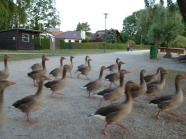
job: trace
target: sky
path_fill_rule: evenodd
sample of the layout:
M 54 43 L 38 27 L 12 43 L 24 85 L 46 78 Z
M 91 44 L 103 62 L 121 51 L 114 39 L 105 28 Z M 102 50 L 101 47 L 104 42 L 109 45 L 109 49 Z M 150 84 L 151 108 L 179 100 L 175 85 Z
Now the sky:
M 83 23 L 87 22 L 90 26 L 91 31 L 90 32 L 94 33 L 98 30 L 104 30 L 105 28 L 105 17 L 104 13 L 108 13 L 106 20 L 106 29 L 112 29 L 110 28 L 116 29 L 121 32 L 123 25 L 123 20 L 134 12 L 145 8 L 144 0 L 56 0 L 56 7 L 60 14 L 61 23 L 60 28 L 61 31 L 72 31 L 76 29 L 78 22 Z

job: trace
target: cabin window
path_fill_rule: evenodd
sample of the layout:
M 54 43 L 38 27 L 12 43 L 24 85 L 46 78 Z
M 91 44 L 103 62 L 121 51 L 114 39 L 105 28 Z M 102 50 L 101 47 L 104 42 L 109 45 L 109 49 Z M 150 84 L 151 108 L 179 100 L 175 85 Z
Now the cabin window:
M 22 42 L 29 42 L 29 34 L 22 33 Z

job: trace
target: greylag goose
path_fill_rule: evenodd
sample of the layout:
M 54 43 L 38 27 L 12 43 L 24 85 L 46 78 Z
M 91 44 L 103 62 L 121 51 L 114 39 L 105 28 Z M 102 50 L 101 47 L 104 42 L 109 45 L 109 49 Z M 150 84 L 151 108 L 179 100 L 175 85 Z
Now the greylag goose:
M 106 122 L 104 129 L 104 131 L 103 129 L 105 135 L 110 135 L 112 134 L 106 131 L 107 127 L 111 124 L 115 124 L 123 128 L 127 129 L 128 128 L 116 122 L 118 121 L 128 117 L 132 110 L 133 106 L 133 102 L 131 94 L 131 88 L 137 86 L 135 87 L 139 87 L 139 85 L 131 81 L 128 81 L 126 84 L 125 90 L 126 98 L 124 102 L 120 104 L 113 104 L 103 107 L 102 107 L 95 112 L 94 114 L 90 114 L 89 116 L 94 118 L 102 120 Z
M 64 95 L 62 93 L 58 93 L 55 91 L 59 91 L 66 87 L 68 82 L 67 83 L 66 73 L 67 69 L 71 67 L 70 65 L 65 65 L 63 68 L 63 74 L 61 79 L 57 80 L 50 81 L 44 84 L 44 85 L 46 88 L 50 88 L 52 92 L 51 96 L 53 97 L 53 94 L 57 94 Z
M 119 80 L 120 73 L 121 67 L 122 64 L 126 64 L 124 62 L 120 61 L 118 64 L 118 72 L 116 73 L 112 73 L 105 76 L 105 80 L 110 81 L 111 82 L 109 86 L 110 88 L 112 84 L 112 83 L 116 86 L 118 86 L 114 83 Z
M 83 66 L 76 71 L 80 74 L 77 76 L 78 79 L 81 74 L 86 76 L 87 78 L 88 79 L 89 79 L 87 75 L 88 75 L 88 74 L 91 70 L 92 68 L 90 64 L 90 61 L 93 61 L 90 59 L 88 59 L 88 65 L 87 66 Z
M 148 72 L 145 70 L 141 70 L 140 75 L 140 87 L 133 87 L 131 91 L 133 99 L 135 99 L 137 97 L 142 95 L 146 93 L 147 89 L 147 85 L 145 80 L 144 79 L 144 73 Z
M 101 98 L 99 105 L 98 103 L 98 108 L 100 108 L 103 100 L 106 101 L 111 101 L 111 103 L 116 100 L 120 98 L 120 97 L 124 95 L 125 86 L 124 83 L 124 74 L 130 73 L 129 71 L 125 70 L 121 70 L 120 73 L 120 85 L 119 87 L 111 88 L 103 89 L 105 90 L 101 91 L 94 95 L 96 97 Z
M 87 55 L 85 58 L 85 64 L 81 64 L 81 65 L 76 68 L 78 68 L 77 71 L 81 68 L 86 67 L 88 64 L 88 59 L 90 59 L 89 55 L 88 57 Z
M 43 69 L 42 65 L 42 61 L 41 63 L 36 63 L 31 66 L 32 71 L 41 70 Z M 47 56 L 44 54 L 42 55 L 42 59 Z
M 3 107 L 4 109 L 3 105 L 3 101 L 4 89 L 9 86 L 12 85 L 17 84 L 15 82 L 4 80 L 0 80 L 0 127 L 2 127 L 4 123 L 4 111 Z
M 27 121 L 30 123 L 32 123 L 37 122 L 32 120 L 30 118 L 30 113 L 34 111 L 35 111 L 40 108 L 44 101 L 43 92 L 42 94 L 43 90 L 42 92 L 43 88 L 43 84 L 44 80 L 49 80 L 51 79 L 45 76 L 41 76 L 40 79 L 40 80 L 37 92 L 33 95 L 30 95 L 23 98 L 19 100 L 12 104 L 15 107 L 19 109 L 23 112 L 26 113 L 27 117 Z
M 8 55 L 4 55 L 4 70 L 1 70 L 0 73 L 0 80 L 4 80 L 8 78 L 10 74 L 9 71 L 7 61 L 9 60 L 7 59 L 12 57 Z
M 69 72 L 71 76 L 72 79 L 72 76 L 71 72 L 73 68 L 73 58 L 76 58 L 74 56 L 70 56 L 70 62 L 72 62 L 68 65 L 70 66 L 67 70 L 66 72 Z
M 41 76 L 45 76 L 46 74 L 46 68 L 45 61 L 50 60 L 48 58 L 44 57 L 42 57 L 42 63 L 43 69 L 42 70 L 38 70 L 30 72 L 27 74 L 29 77 L 33 79 L 34 86 L 37 86 L 36 82 L 38 81 Z
M 159 70 L 163 67 L 159 67 L 156 72 L 155 74 L 152 74 L 144 76 L 144 79 L 146 82 L 147 83 L 153 82 L 157 80 L 158 78 L 158 73 L 161 71 Z
M 182 79 L 186 79 L 186 76 L 182 75 L 177 75 L 175 79 L 175 87 L 176 91 L 175 94 L 171 94 L 163 96 L 157 97 L 149 102 L 151 103 L 149 104 L 156 104 L 158 106 L 159 110 L 156 116 L 159 119 L 164 119 L 159 116 L 160 112 L 164 111 L 176 117 L 180 117 L 180 115 L 178 115 L 172 112 L 169 111 L 173 109 L 174 109 L 181 105 L 183 102 L 183 92 L 180 86 L 180 80 Z
M 165 75 L 168 74 L 169 74 L 169 72 L 162 68 L 161 67 L 160 72 L 161 77 L 160 81 L 150 82 L 152 83 L 147 84 L 147 89 L 146 93 L 150 101 L 152 95 L 155 95 L 161 91 L 162 91 L 165 85 Z
M 89 97 L 90 99 L 90 95 L 91 93 L 96 91 L 100 89 L 103 85 L 104 84 L 103 79 L 103 71 L 107 69 L 107 67 L 103 66 L 102 66 L 100 70 L 100 74 L 98 79 L 94 81 L 92 81 L 80 88 L 85 89 L 89 92 Z
M 61 57 L 60 60 L 60 67 L 58 68 L 56 68 L 50 72 L 50 75 L 52 75 L 56 78 L 54 80 L 58 78 L 58 76 L 62 75 L 63 67 L 63 60 L 67 59 L 65 57 Z
M 116 64 L 113 64 L 107 67 L 110 72 L 111 70 L 111 73 L 118 69 L 118 64 L 120 59 L 118 58 L 116 58 Z

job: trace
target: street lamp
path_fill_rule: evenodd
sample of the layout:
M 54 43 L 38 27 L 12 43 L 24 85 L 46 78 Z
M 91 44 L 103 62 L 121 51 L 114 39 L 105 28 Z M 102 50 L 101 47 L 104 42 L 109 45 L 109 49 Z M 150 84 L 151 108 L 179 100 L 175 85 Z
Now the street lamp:
M 107 40 L 106 35 L 106 20 L 108 13 L 104 13 L 105 17 L 105 34 L 104 38 L 105 38 L 104 48 L 104 52 L 106 52 L 106 38 Z

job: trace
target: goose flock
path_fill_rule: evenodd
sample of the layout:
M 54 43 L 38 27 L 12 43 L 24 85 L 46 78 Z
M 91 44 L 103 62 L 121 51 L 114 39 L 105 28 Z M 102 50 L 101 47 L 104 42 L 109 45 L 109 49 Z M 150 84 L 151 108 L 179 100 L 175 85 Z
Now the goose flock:
M 133 101 L 138 101 L 137 99 L 139 96 L 146 95 L 149 101 L 148 105 L 152 105 L 157 106 L 158 110 L 156 115 L 157 119 L 164 119 L 160 116 L 160 112 L 165 112 L 172 115 L 176 117 L 180 117 L 181 116 L 170 111 L 171 110 L 176 108 L 183 103 L 183 92 L 180 85 L 180 80 L 186 79 L 186 75 L 177 75 L 175 78 L 175 93 L 167 95 L 160 96 L 159 94 L 164 88 L 166 84 L 166 76 L 170 73 L 164 68 L 158 66 L 156 73 L 151 75 L 145 75 L 148 71 L 143 69 L 140 71 L 139 75 L 140 84 L 137 84 L 138 81 L 127 81 L 125 84 L 125 74 L 129 74 L 129 77 L 132 72 L 121 68 L 122 64 L 126 64 L 118 58 L 116 58 L 116 63 L 109 66 L 101 66 L 100 69 L 99 75 L 96 80 L 89 81 L 88 75 L 92 70 L 93 68 L 91 64 L 92 59 L 88 56 L 85 57 L 85 63 L 78 66 L 74 73 L 77 73 L 77 80 L 81 80 L 78 76 L 82 75 L 86 76 L 87 80 L 86 84 L 79 88 L 86 90 L 88 94 L 88 99 L 94 98 L 98 99 L 98 106 L 94 106 L 98 110 L 87 116 L 104 121 L 106 123 L 103 130 L 104 135 L 111 135 L 111 133 L 107 131 L 107 127 L 112 124 L 114 124 L 122 128 L 126 129 L 128 128 L 123 125 L 117 122 L 128 117 L 131 113 L 133 109 Z M 28 73 L 28 77 L 32 79 L 34 84 L 38 88 L 34 95 L 24 96 L 12 104 L 15 108 L 19 109 L 26 114 L 27 120 L 29 123 L 33 123 L 37 122 L 30 118 L 30 113 L 39 109 L 42 105 L 44 103 L 43 88 L 50 89 L 52 93 L 51 92 L 51 97 L 57 97 L 57 95 L 64 95 L 64 93 L 59 92 L 66 88 L 70 88 L 70 84 L 68 84 L 68 80 L 67 73 L 69 73 L 72 79 L 72 72 L 74 68 L 73 62 L 74 56 L 70 56 L 70 64 L 63 64 L 63 60 L 67 59 L 64 57 L 60 57 L 60 66 L 54 69 L 49 73 L 54 79 L 47 77 L 47 72 L 46 63 L 49 59 L 46 55 L 42 54 L 41 63 L 37 63 L 31 66 L 32 71 Z M 3 121 L 4 116 L 3 95 L 4 91 L 8 86 L 16 84 L 15 82 L 7 80 L 10 74 L 8 67 L 8 59 L 13 58 L 10 56 L 5 54 L 4 59 L 4 69 L 0 71 L 0 124 L 2 127 L 4 120 Z M 111 104 L 102 107 L 102 101 L 109 101 Z M 123 97 L 124 101 L 120 103 L 112 103 L 115 101 Z M 107 89 L 102 89 L 104 87 L 104 83 L 110 81 L 110 85 L 105 88 Z M 110 73 L 104 77 L 104 71 L 110 71 Z M 111 87 L 113 83 L 116 87 Z M 43 83 L 47 80 L 51 80 L 45 83 Z M 115 83 L 119 80 L 119 84 Z M 99 91 L 101 89 L 103 90 Z

